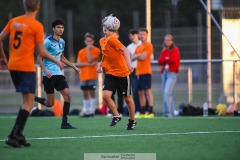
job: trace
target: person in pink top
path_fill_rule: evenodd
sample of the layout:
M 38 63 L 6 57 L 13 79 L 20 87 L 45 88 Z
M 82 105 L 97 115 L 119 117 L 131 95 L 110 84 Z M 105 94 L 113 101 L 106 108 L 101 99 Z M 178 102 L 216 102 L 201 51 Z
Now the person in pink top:
M 174 116 L 174 101 L 173 97 L 172 92 L 177 80 L 180 64 L 180 58 L 179 51 L 178 47 L 175 46 L 174 39 L 172 35 L 166 35 L 164 39 L 163 48 L 158 59 L 158 62 L 161 67 L 162 65 L 161 71 L 160 71 L 162 75 L 162 81 L 163 101 L 163 115 L 167 117 L 171 117 Z

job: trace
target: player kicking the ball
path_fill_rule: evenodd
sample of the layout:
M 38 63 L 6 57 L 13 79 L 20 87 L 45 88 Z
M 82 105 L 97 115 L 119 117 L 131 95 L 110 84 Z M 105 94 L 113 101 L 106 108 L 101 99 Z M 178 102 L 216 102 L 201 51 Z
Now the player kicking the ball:
M 130 74 L 134 69 L 131 65 L 130 55 L 127 48 L 114 36 L 114 32 L 118 30 L 120 26 L 120 21 L 115 17 L 109 15 L 102 20 L 103 28 L 103 32 L 105 35 L 105 37 L 101 38 L 99 42 L 102 50 L 102 60 L 97 69 L 98 74 L 104 72 L 105 76 L 103 87 L 103 98 L 105 102 L 113 114 L 112 121 L 110 125 L 111 127 L 116 125 L 121 119 L 121 117 L 118 112 L 115 104 L 111 97 L 117 90 L 121 92 L 123 96 L 128 107 L 129 115 L 130 113 L 130 118 L 127 125 L 127 130 L 133 130 L 137 123 L 134 116 L 134 104 L 133 100 L 131 96 L 131 89 Z
M 57 64 L 40 56 L 38 56 L 38 61 L 40 65 L 42 70 L 43 80 L 42 82 L 44 86 L 45 91 L 47 95 L 47 99 L 38 97 L 35 97 L 35 101 L 36 101 L 48 107 L 52 107 L 54 104 L 54 89 L 55 89 L 61 93 L 64 99 L 62 120 L 61 129 L 76 129 L 76 128 L 70 125 L 67 121 L 68 117 L 66 116 L 69 114 L 71 98 L 70 95 L 70 90 L 67 82 L 61 70 L 57 65 Z M 64 23 L 61 19 L 57 19 L 52 22 L 52 27 L 54 34 L 50 36 L 47 37 L 44 42 L 45 47 L 49 53 L 51 55 L 62 61 L 65 64 L 73 68 L 76 72 L 80 74 L 80 70 L 65 58 L 63 53 L 65 44 L 65 42 L 61 37 L 63 33 L 64 29 Z

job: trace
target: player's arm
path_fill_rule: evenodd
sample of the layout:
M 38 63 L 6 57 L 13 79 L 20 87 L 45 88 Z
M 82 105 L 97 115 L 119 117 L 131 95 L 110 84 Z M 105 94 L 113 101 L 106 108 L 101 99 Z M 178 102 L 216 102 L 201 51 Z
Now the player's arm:
M 146 59 L 148 54 L 144 52 L 143 53 L 135 54 L 133 55 L 132 60 L 132 61 L 137 60 L 142 61 Z
M 98 65 L 97 69 L 97 73 L 102 73 L 103 72 L 102 67 L 102 60 Z
M 41 68 L 45 73 L 47 78 L 50 78 L 52 75 L 44 65 L 43 62 L 43 58 L 39 55 L 38 54 L 37 61 L 39 64 Z
M 93 46 L 94 45 L 88 45 L 86 48 L 87 52 L 87 56 L 88 62 L 89 64 L 93 63 L 96 59 L 93 55 L 92 57 L 90 50 Z
M 134 69 L 131 64 L 131 60 L 129 51 L 128 50 L 124 45 L 121 49 L 120 47 L 120 49 L 123 53 L 126 60 L 129 71 L 132 72 Z
M 62 53 L 61 57 L 61 61 L 68 66 L 72 68 L 79 74 L 80 74 L 80 69 L 74 65 L 64 57 L 64 53 Z
M 64 68 L 64 64 L 62 62 L 55 58 L 50 55 L 45 48 L 43 43 L 39 43 L 35 44 L 37 45 L 39 55 L 44 58 L 48 59 L 54 62 L 62 69 Z
M 94 64 L 94 60 L 93 63 L 83 62 L 79 60 L 77 62 L 79 67 L 81 67 L 92 66 Z
M 3 70 L 7 69 L 7 62 L 8 64 L 7 60 L 3 47 L 3 43 L 2 42 L 8 35 L 8 33 L 4 31 L 3 30 L 0 34 L 0 69 Z
M 138 60 L 142 61 L 140 60 L 145 60 L 147 57 L 147 53 L 143 52 L 144 53 L 134 54 L 131 59 L 133 61 Z

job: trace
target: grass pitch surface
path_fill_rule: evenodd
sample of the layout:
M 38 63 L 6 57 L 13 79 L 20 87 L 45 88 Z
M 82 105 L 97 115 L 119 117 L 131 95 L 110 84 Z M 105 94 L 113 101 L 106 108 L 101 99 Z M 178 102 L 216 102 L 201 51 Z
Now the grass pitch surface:
M 240 117 L 179 117 L 169 118 L 157 117 L 153 119 L 137 119 L 137 123 L 136 130 L 130 131 L 126 130 L 128 117 L 124 117 L 115 127 L 109 127 L 111 119 L 101 116 L 97 116 L 93 118 L 80 118 L 76 116 L 69 117 L 69 122 L 79 129 L 71 130 L 60 130 L 61 118 L 55 117 L 30 117 L 25 127 L 24 134 L 31 144 L 31 147 L 25 148 L 12 148 L 5 145 L 5 139 L 11 130 L 15 121 L 15 116 L 6 116 L 0 115 L 0 160 L 70 160 L 84 160 L 84 153 L 156 153 L 157 160 L 199 160 L 215 160 L 219 160 L 223 159 L 234 160 L 240 159 Z

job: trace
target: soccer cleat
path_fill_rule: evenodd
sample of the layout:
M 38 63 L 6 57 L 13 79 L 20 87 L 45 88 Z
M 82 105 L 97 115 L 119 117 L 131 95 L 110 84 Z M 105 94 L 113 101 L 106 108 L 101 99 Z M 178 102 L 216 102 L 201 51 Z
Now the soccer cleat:
M 61 129 L 77 129 L 77 128 L 72 126 L 72 125 L 68 123 L 65 123 L 61 125 Z
M 6 144 L 15 148 L 22 148 L 23 146 L 19 144 L 18 140 L 16 138 L 12 138 L 8 137 L 5 142 L 5 144 Z
M 18 137 L 18 143 L 23 146 L 26 147 L 28 147 L 32 145 L 28 142 L 27 141 L 23 135 L 22 135 Z
M 134 130 L 134 129 L 137 124 L 136 120 L 132 120 L 131 119 L 127 120 L 130 122 L 127 124 L 127 130 Z
M 146 114 L 138 114 L 140 115 L 135 115 L 135 118 L 146 118 Z
M 110 127 L 112 127 L 116 125 L 120 120 L 121 122 L 121 117 L 119 116 L 117 117 L 112 117 L 112 121 L 110 125 Z
M 145 118 L 154 118 L 155 117 L 154 113 L 150 113 L 150 114 L 145 115 Z

